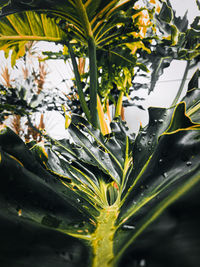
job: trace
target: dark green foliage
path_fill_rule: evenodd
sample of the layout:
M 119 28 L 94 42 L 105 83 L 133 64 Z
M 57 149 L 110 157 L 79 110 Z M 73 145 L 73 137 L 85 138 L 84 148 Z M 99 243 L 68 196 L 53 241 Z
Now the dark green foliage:
M 124 262 L 129 266 L 133 264 L 138 265 L 144 257 L 152 267 L 162 265 L 164 257 L 154 257 L 156 251 L 161 251 L 159 246 L 152 248 L 152 244 L 159 244 L 162 238 L 168 238 L 173 248 L 180 233 L 182 242 L 195 240 L 194 234 L 189 225 L 197 226 L 191 209 L 200 204 L 194 200 L 186 209 L 186 214 L 183 214 L 181 200 L 187 207 L 188 197 L 183 198 L 160 217 L 156 225 L 152 223 L 164 210 L 184 193 L 193 188 L 199 180 L 199 153 L 200 149 L 199 138 L 200 125 L 190 120 L 200 121 L 198 104 L 199 98 L 199 89 L 189 91 L 183 102 L 171 109 L 150 108 L 150 124 L 141 130 L 135 140 L 127 133 L 125 125 L 119 121 L 112 123 L 112 135 L 104 137 L 80 116 L 74 116 L 69 131 L 74 141 L 64 140 L 57 141 L 47 137 L 46 153 L 42 144 L 31 146 L 31 150 L 12 132 L 7 128 L 1 130 L 0 140 L 1 148 L 1 187 L 1 222 L 2 236 L 8 236 L 1 249 L 5 252 L 0 259 L 11 266 L 10 253 L 17 253 L 15 266 L 21 266 L 23 261 L 32 263 L 33 259 L 37 254 L 38 260 L 35 266 L 45 265 L 52 266 L 57 260 L 61 267 L 69 261 L 69 266 L 89 266 L 88 260 L 91 256 L 91 250 L 86 250 L 85 244 L 91 245 L 89 236 L 95 231 L 98 221 L 98 217 L 105 205 L 109 206 L 116 205 L 119 209 L 119 215 L 115 223 L 116 231 L 113 244 L 114 248 L 115 262 L 122 258 L 122 266 Z M 179 218 L 183 218 L 186 222 L 181 224 L 178 234 L 173 234 Z M 170 257 L 168 263 L 181 263 L 181 257 L 175 261 L 172 257 L 174 252 L 168 249 Z M 18 240 L 17 250 L 8 248 L 9 241 L 13 244 L 14 240 Z M 189 257 L 190 266 L 195 266 L 198 256 L 195 250 L 193 262 Z M 73 239 L 70 235 L 85 240 L 84 242 Z M 37 245 L 37 249 L 31 250 L 29 244 Z M 186 112 L 190 115 L 191 119 L 185 114 L 185 102 L 187 106 Z M 187 214 L 191 214 L 190 220 L 184 219 Z M 180 255 L 184 254 L 184 249 L 180 246 Z M 183 230 L 188 231 L 188 237 L 183 234 Z M 103 196 L 106 188 L 107 192 L 106 200 Z M 191 198 L 196 199 L 196 192 Z M 133 148 L 133 164 L 131 154 Z M 154 256 L 149 259 L 150 252 Z M 142 238 L 137 237 L 143 232 Z M 126 251 L 125 258 L 121 256 Z M 30 231 L 38 235 L 29 234 Z M 167 249 L 167 242 L 163 249 Z M 15 231 L 17 226 L 20 231 Z M 49 242 L 50 238 L 55 242 Z

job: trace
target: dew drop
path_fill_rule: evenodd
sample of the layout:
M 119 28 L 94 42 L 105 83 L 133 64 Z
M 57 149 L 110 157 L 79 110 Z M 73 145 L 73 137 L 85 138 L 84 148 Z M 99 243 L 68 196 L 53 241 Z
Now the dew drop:
M 189 160 L 186 164 L 187 166 L 191 166 L 192 164 L 191 160 L 190 162 Z
M 163 163 L 163 159 L 159 159 L 159 164 L 162 164 Z
M 146 260 L 145 259 L 141 259 L 139 265 L 141 267 L 145 267 L 146 265 Z
M 138 148 L 138 151 L 141 152 L 143 150 L 140 148 Z
M 163 173 L 163 177 L 166 178 L 168 177 L 168 175 L 165 171 L 165 173 Z
M 158 121 L 159 123 L 163 123 L 165 121 L 163 119 L 159 119 Z
M 82 201 L 78 198 L 77 197 L 77 202 L 80 203 Z
M 16 209 L 17 212 L 19 217 L 22 216 L 22 209 L 19 205 Z
M 22 210 L 20 208 L 18 211 L 18 215 L 19 217 L 22 216 Z
M 72 261 L 73 259 L 73 255 L 71 253 L 67 252 L 61 252 L 60 255 L 60 257 L 64 259 L 66 261 Z
M 153 132 L 152 136 L 156 136 L 155 132 L 154 134 Z
M 157 120 L 155 118 L 154 122 L 157 123 Z
M 134 230 L 136 227 L 133 225 L 123 225 L 122 228 L 125 229 L 130 230 Z
M 141 132 L 142 135 L 146 135 L 148 133 L 144 131 Z
M 148 141 L 148 145 L 151 145 L 151 141 Z

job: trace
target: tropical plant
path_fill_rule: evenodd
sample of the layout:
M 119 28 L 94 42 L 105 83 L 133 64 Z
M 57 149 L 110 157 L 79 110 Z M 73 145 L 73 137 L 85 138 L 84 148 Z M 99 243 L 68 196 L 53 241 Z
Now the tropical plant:
M 169 1 L 166 2 L 168 3 L 163 6 L 161 11 L 157 17 L 157 26 L 162 32 L 166 36 L 160 42 L 159 38 L 152 43 L 150 43 L 148 48 L 151 50 L 151 54 L 146 52 L 148 51 L 142 50 L 137 51 L 140 55 L 140 62 L 147 65 L 147 66 L 150 71 L 151 72 L 146 74 L 142 73 L 142 77 L 148 78 L 146 84 L 142 83 L 135 83 L 133 79 L 134 88 L 137 90 L 141 88 L 148 89 L 149 94 L 154 90 L 156 83 L 161 75 L 162 75 L 165 68 L 169 67 L 173 60 L 182 60 L 187 61 L 186 67 L 182 81 L 176 97 L 173 102 L 175 105 L 180 98 L 180 96 L 182 91 L 187 77 L 188 71 L 196 65 L 199 61 L 200 48 L 199 47 L 200 36 L 199 31 L 199 17 L 196 17 L 189 27 L 188 25 L 187 12 L 185 14 L 182 18 L 176 16 L 176 12 L 173 10 Z M 135 75 L 139 76 L 141 71 L 139 70 Z
M 134 45 L 139 40 L 139 46 L 145 48 L 144 40 L 137 39 L 134 34 L 142 25 L 134 25 L 135 18 L 142 10 L 133 8 L 135 1 L 70 0 L 60 1 L 20 1 L 14 0 L 1 2 L 3 18 L 0 41 L 4 42 L 2 48 L 13 47 L 15 56 L 21 49 L 19 44 L 25 40 L 44 39 L 45 23 L 41 23 L 43 17 L 55 30 L 48 34 L 48 38 L 65 43 L 73 64 L 79 98 L 85 117 L 76 115 L 72 117 L 72 121 L 68 128 L 71 138 L 57 141 L 44 134 L 45 142 L 26 144 L 6 126 L 1 126 L 0 137 L 0 169 L 1 173 L 0 186 L 0 219 L 1 249 L 0 260 L 1 266 L 35 266 L 61 267 L 68 266 L 145 266 L 147 260 L 150 267 L 163 266 L 171 266 L 196 267 L 199 262 L 198 243 L 194 243 L 199 234 L 198 227 L 199 219 L 191 211 L 191 207 L 199 208 L 200 204 L 198 198 L 198 183 L 200 179 L 199 161 L 200 151 L 200 120 L 199 113 L 200 89 L 198 89 L 198 70 L 190 82 L 187 94 L 182 101 L 168 109 L 149 108 L 149 124 L 140 130 L 136 138 L 130 134 L 124 122 L 118 117 L 111 123 L 109 135 L 105 126 L 103 109 L 98 94 L 98 81 L 97 56 L 99 50 L 117 56 L 138 64 L 132 55 L 123 52 L 124 44 Z M 89 59 L 89 77 L 90 103 L 89 108 L 85 99 L 75 55 L 73 49 L 80 44 L 86 46 Z M 179 218 L 187 218 L 186 225 L 180 227 L 176 222 L 179 213 Z M 121 83 L 124 73 L 120 76 L 114 77 L 120 85 L 125 88 L 126 84 Z M 161 246 L 165 252 L 170 252 L 168 258 L 156 256 L 162 253 Z M 10 22 L 16 31 L 11 36 L 7 34 L 10 27 Z M 160 245 L 160 240 L 167 235 L 169 243 Z M 147 6 L 148 14 L 153 16 L 155 10 Z M 171 244 L 178 257 L 174 258 L 172 250 L 166 244 Z M 174 234 L 175 226 L 181 231 L 178 237 Z M 129 83 L 130 72 L 123 80 Z M 180 240 L 185 242 L 184 248 L 180 246 Z M 190 200 L 184 195 L 190 191 Z M 116 70 L 115 75 L 119 75 L 118 68 L 115 64 Z M 123 69 L 131 66 L 124 63 Z M 150 4 L 156 1 L 150 0 L 145 3 Z M 37 23 L 29 19 L 34 16 Z M 7 15 L 13 12 L 20 12 L 13 15 Z M 117 109 L 122 105 L 119 100 Z M 156 224 L 153 222 L 161 215 Z M 171 10 L 165 6 L 163 10 Z M 172 204 L 178 199 L 177 205 Z M 171 23 L 170 28 L 175 29 Z M 118 28 L 115 23 L 120 23 Z M 120 94 L 120 100 L 124 94 Z M 180 207 L 184 207 L 182 213 Z
M 24 54 L 24 43 L 28 40 L 44 40 L 64 43 L 66 46 L 65 52 L 69 54 L 73 66 L 80 103 L 87 119 L 96 127 L 99 125 L 102 129 L 107 127 L 104 122 L 101 104 L 104 102 L 104 108 L 106 108 L 106 104 L 109 93 L 112 88 L 112 83 L 115 83 L 119 91 L 119 99 L 116 104 L 116 115 L 120 114 L 120 110 L 123 97 L 128 92 L 135 65 L 147 71 L 145 65 L 137 62 L 137 57 L 136 53 L 137 49 L 147 49 L 146 46 L 152 39 L 156 38 L 156 34 L 152 31 L 154 23 L 154 1 L 149 1 L 148 6 L 139 8 L 134 6 L 136 0 L 132 1 L 99 1 L 94 4 L 94 1 L 69 1 L 66 3 L 59 1 L 54 5 L 48 1 L 41 3 L 12 2 L 12 7 L 7 3 L 2 9 L 2 14 L 6 15 L 13 11 L 15 12 L 20 11 L 20 14 L 14 14 L 2 18 L 0 45 L 4 49 L 7 54 L 10 49 L 13 49 L 12 58 L 13 65 L 17 57 Z M 82 54 L 87 56 L 89 60 L 89 80 L 90 104 L 88 106 L 85 100 L 83 86 L 76 62 L 76 49 Z M 143 25 L 143 10 L 148 18 L 148 23 Z M 27 12 L 22 12 L 29 10 L 39 10 L 41 13 Z M 25 23 L 26 27 L 21 27 Z M 109 77 L 106 76 L 109 72 Z

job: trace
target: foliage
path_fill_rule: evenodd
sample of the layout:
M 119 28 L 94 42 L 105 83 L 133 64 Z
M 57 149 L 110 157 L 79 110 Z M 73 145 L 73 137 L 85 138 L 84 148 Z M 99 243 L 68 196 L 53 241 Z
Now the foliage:
M 191 62 L 190 67 L 197 64 L 199 61 L 200 50 L 199 47 L 200 36 L 199 31 L 199 17 L 196 17 L 188 28 L 187 12 L 183 17 L 177 17 L 175 12 L 171 7 L 170 1 L 167 1 L 167 4 L 163 5 L 160 13 L 157 17 L 157 26 L 160 30 L 164 36 L 161 42 L 155 39 L 153 43 L 148 47 L 152 51 L 150 54 L 143 50 L 137 51 L 140 55 L 140 59 L 142 63 L 147 65 L 151 75 L 142 73 L 143 76 L 149 77 L 150 82 L 146 86 L 146 87 L 142 84 L 134 83 L 133 79 L 134 88 L 137 90 L 141 88 L 145 88 L 148 89 L 149 93 L 153 91 L 157 82 L 159 78 L 163 73 L 164 69 L 170 66 L 171 62 L 174 60 L 186 60 Z M 140 75 L 140 71 L 134 75 Z M 172 31 L 175 35 L 173 37 Z
M 14 222 L 24 231 L 19 233 L 22 238 L 16 251 L 15 266 L 21 266 L 20 263 L 33 264 L 32 258 L 37 255 L 38 261 L 33 265 L 55 266 L 56 261 L 59 267 L 68 264 L 76 267 L 78 263 L 82 266 L 89 266 L 92 261 L 93 266 L 111 266 L 118 261 L 129 246 L 134 243 L 137 248 L 137 238 L 168 206 L 186 192 L 196 185 L 199 180 L 199 132 L 200 128 L 199 107 L 199 89 L 194 89 L 189 91 L 183 102 L 171 109 L 153 108 L 149 110 L 150 121 L 148 125 L 140 131 L 135 140 L 126 132 L 126 128 L 120 120 L 112 123 L 112 132 L 110 136 L 104 137 L 85 120 L 79 116 L 74 116 L 69 128 L 73 142 L 66 140 L 57 141 L 46 136 L 48 141 L 44 148 L 43 143 L 35 145 L 30 144 L 30 151 L 25 145 L 9 128 L 3 128 L 0 135 L 1 151 L 1 171 L 2 175 L 1 184 L 1 229 L 12 229 L 13 233 L 2 247 L 1 261 L 12 265 L 12 257 L 9 257 L 9 246 L 19 235 Z M 34 239 L 29 233 L 35 232 L 40 233 L 40 237 Z M 26 246 L 27 242 L 35 247 L 38 241 L 37 249 L 32 250 L 32 246 Z M 48 242 L 49 236 L 57 243 Z M 44 243 L 45 250 L 48 255 L 48 260 L 44 252 Z M 188 107 L 185 114 L 185 102 Z M 167 223 L 162 222 L 161 228 Z M 85 253 L 86 246 L 90 247 Z M 2 236 L 7 238 L 2 231 Z M 70 249 L 68 244 L 72 244 Z
M 169 206 L 173 204 L 171 209 L 180 212 L 174 202 L 191 190 L 197 189 L 200 178 L 199 164 L 200 148 L 200 120 L 199 113 L 200 90 L 198 86 L 199 70 L 195 73 L 188 86 L 188 93 L 181 102 L 168 109 L 149 108 L 149 124 L 140 130 L 136 138 L 130 134 L 124 122 L 119 117 L 110 124 L 111 130 L 109 134 L 105 126 L 104 114 L 99 95 L 106 97 L 107 92 L 103 92 L 100 87 L 101 83 L 107 85 L 106 91 L 113 80 L 120 92 L 116 107 L 116 115 L 119 115 L 122 107 L 122 100 L 132 81 L 133 69 L 138 63 L 135 52 L 140 49 L 147 50 L 152 37 L 148 38 L 154 31 L 155 8 L 151 8 L 154 0 L 146 1 L 146 7 L 139 9 L 134 6 L 135 1 L 76 0 L 42 1 L 7 1 L 0 3 L 3 15 L 9 15 L 13 12 L 23 12 L 12 15 L 22 23 L 21 28 L 26 20 L 27 10 L 40 11 L 39 18 L 44 11 L 47 19 L 51 20 L 65 32 L 62 41 L 73 65 L 78 96 L 86 118 L 77 115 L 72 117 L 72 121 L 68 128 L 71 139 L 55 140 L 44 134 L 45 142 L 24 144 L 22 140 L 7 127 L 2 126 L 0 133 L 0 169 L 2 177 L 0 181 L 0 232 L 2 239 L 0 260 L 3 266 L 78 266 L 91 266 L 96 267 L 145 265 L 143 253 L 156 244 L 159 252 L 157 236 L 166 236 L 161 232 L 168 232 L 172 237 L 176 224 L 166 212 L 157 225 L 153 223 Z M 183 36 L 173 22 L 173 13 L 168 1 L 163 3 L 159 16 L 160 25 L 172 34 L 163 41 L 175 47 Z M 163 257 L 154 257 L 149 260 L 149 266 L 197 266 L 199 262 L 199 254 L 190 244 L 186 245 L 189 257 L 184 262 L 180 257 L 163 262 Z M 89 91 L 90 101 L 88 106 L 83 88 L 81 73 L 76 60 L 76 52 L 89 58 Z M 186 215 L 191 216 L 190 225 L 181 228 L 194 238 L 192 226 L 197 226 L 196 217 L 187 209 Z M 141 15 L 144 10 L 151 20 L 145 26 L 140 23 Z M 182 255 L 186 254 L 182 247 L 175 247 Z M 122 62 L 117 66 L 117 58 L 122 58 Z M 185 235 L 180 237 L 188 244 Z M 196 196 L 192 195 L 192 202 L 196 201 Z M 83 50 L 75 49 L 82 44 Z M 187 203 L 187 198 L 182 198 L 183 203 Z M 195 205 L 199 207 L 199 200 Z M 162 245 L 167 251 L 167 246 Z
M 49 18 L 44 14 L 40 14 L 33 12 L 28 11 L 16 15 L 14 14 L 1 18 L 0 39 L 0 49 L 5 51 L 7 57 L 9 53 L 12 49 L 11 65 L 14 66 L 18 58 L 24 56 L 27 42 L 34 41 L 50 41 L 57 42 L 62 40 L 64 35 L 63 31 Z
M 67 48 L 65 51 L 71 58 L 73 65 L 80 103 L 83 110 L 88 120 L 92 121 L 94 127 L 99 125 L 97 113 L 98 113 L 97 100 L 97 92 L 106 111 L 107 101 L 116 102 L 117 109 L 121 105 L 112 95 L 113 89 L 117 88 L 120 101 L 123 99 L 122 95 L 128 95 L 131 84 L 131 78 L 134 72 L 136 66 L 146 71 L 147 70 L 144 64 L 138 63 L 136 51 L 142 49 L 151 52 L 147 47 L 152 39 L 156 38 L 154 21 L 155 13 L 155 1 L 151 1 L 146 7 L 139 8 L 135 3 L 136 1 L 131 0 L 122 2 L 117 0 L 112 2 L 106 1 L 99 1 L 94 4 L 93 1 L 84 1 L 76 0 L 75 2 L 69 1 L 58 1 L 53 6 L 51 1 L 24 3 L 19 4 L 13 0 L 12 6 L 8 5 L 2 8 L 2 14 L 5 15 L 13 12 L 39 9 L 41 13 L 43 9 L 48 15 L 49 32 L 52 24 L 59 26 L 64 32 L 62 37 L 59 32 L 59 37 L 55 34 L 56 30 L 51 30 L 52 34 L 44 37 L 43 34 L 38 33 L 39 38 L 45 38 L 50 41 L 59 41 L 65 43 Z M 76 48 L 84 56 L 88 58 L 90 62 L 89 79 L 90 84 L 89 89 L 89 93 L 91 100 L 88 106 L 84 99 L 84 94 L 81 82 L 80 74 L 78 73 L 75 59 L 76 55 Z M 30 28 L 38 27 L 38 22 L 30 24 L 30 27 L 23 32 L 20 25 L 27 21 L 26 17 L 29 17 L 31 13 L 22 13 L 18 19 L 18 13 L 13 15 L 11 19 L 19 21 L 20 35 L 16 35 L 18 25 L 16 22 L 16 29 L 13 38 L 22 40 L 24 35 L 24 39 L 33 38 Z M 7 36 L 2 35 L 2 39 L 10 40 L 10 36 Z M 40 18 L 40 14 L 33 13 Z M 11 26 L 7 24 L 8 29 Z M 8 15 L 5 19 L 9 19 Z M 156 12 L 159 11 L 157 7 Z

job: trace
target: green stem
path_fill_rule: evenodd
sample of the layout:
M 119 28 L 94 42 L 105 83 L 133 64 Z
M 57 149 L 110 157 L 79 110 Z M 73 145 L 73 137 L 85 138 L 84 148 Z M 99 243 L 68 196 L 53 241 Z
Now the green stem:
M 176 105 L 180 97 L 182 92 L 187 78 L 188 72 L 190 68 L 190 61 L 187 61 L 187 63 L 183 76 L 179 89 L 175 98 L 171 106 L 172 106 Z
M 117 103 L 115 114 L 115 117 L 117 117 L 121 115 L 122 104 L 124 93 L 121 89 Z
M 80 102 L 82 108 L 88 120 L 90 121 L 91 118 L 89 110 L 87 104 L 85 100 L 85 98 L 82 87 L 80 75 L 78 69 L 77 63 L 76 60 L 71 44 L 68 41 L 67 45 L 71 59 L 74 72 L 76 81 L 77 88 Z
M 115 223 L 119 213 L 118 208 L 118 206 L 112 205 L 114 206 L 109 206 L 102 210 L 99 217 L 97 218 L 97 222 L 98 222 L 96 230 L 92 235 L 92 244 L 94 257 L 93 259 L 93 263 L 92 267 L 110 267 L 115 266 L 111 263 L 114 259 L 114 253 L 113 248 L 114 240 L 114 235 L 116 230 L 115 225 Z
M 91 120 L 90 120 L 94 127 L 99 128 L 99 124 L 97 108 L 97 91 L 98 85 L 97 72 L 96 51 L 96 44 L 94 39 L 90 21 L 89 20 L 87 12 L 85 5 L 82 0 L 75 0 L 75 5 L 79 14 L 80 19 L 88 42 L 89 65 L 90 69 L 89 71 L 90 81 L 90 108 Z
M 90 80 L 90 108 L 91 118 L 91 122 L 93 125 L 93 126 L 97 128 L 99 125 L 98 119 L 97 104 L 97 89 L 98 85 L 97 70 L 96 51 L 96 45 L 94 40 L 92 37 L 88 39 L 88 48 L 89 58 L 89 62 L 90 70 L 89 68 Z

